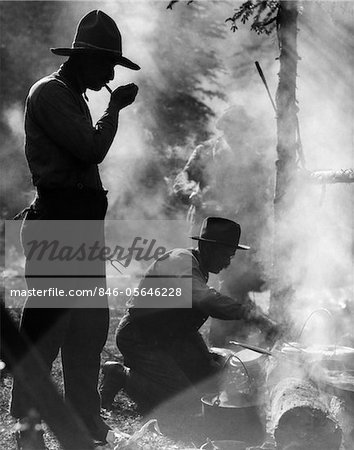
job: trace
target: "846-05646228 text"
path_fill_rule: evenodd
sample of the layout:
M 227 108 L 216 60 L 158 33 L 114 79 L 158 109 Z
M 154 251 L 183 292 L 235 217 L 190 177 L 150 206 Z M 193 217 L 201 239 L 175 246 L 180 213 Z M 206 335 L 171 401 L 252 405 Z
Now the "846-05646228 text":
M 122 289 L 116 288 L 109 288 L 97 287 L 89 289 L 71 289 L 67 290 L 54 287 L 53 288 L 43 289 L 10 289 L 10 297 L 54 296 L 53 297 L 99 296 L 111 296 L 116 297 L 123 296 L 127 297 L 136 296 L 179 297 L 182 295 L 182 288 L 149 288 L 151 289 L 143 288 L 126 288 Z

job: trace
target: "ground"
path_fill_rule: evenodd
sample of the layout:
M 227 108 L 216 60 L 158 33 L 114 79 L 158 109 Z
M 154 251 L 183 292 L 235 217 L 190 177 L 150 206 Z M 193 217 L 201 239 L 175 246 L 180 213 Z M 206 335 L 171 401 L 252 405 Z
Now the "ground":
M 199 448 L 205 440 L 205 435 L 201 436 L 198 430 L 184 430 L 179 434 L 173 433 L 172 430 L 164 430 L 164 434 L 160 436 L 152 432 L 148 432 L 139 442 L 139 448 L 146 450 L 171 450 Z M 114 405 L 113 411 L 109 413 L 103 411 L 106 422 L 113 428 L 117 428 L 122 432 L 132 434 L 140 429 L 146 420 L 138 414 L 136 406 L 122 390 L 116 398 Z M 0 446 L 1 450 L 14 450 L 16 447 L 13 435 L 13 430 L 15 422 L 8 413 L 8 407 L 10 396 L 12 380 L 10 375 L 5 372 L 0 381 Z M 118 351 L 115 344 L 115 331 L 123 310 L 111 310 L 111 317 L 109 334 L 105 349 L 102 355 L 102 364 L 113 357 L 120 358 Z M 60 392 L 62 389 L 62 378 L 60 361 L 60 357 L 54 362 L 53 373 L 53 378 Z M 47 428 L 44 436 L 48 450 L 59 450 L 60 446 L 53 435 Z M 274 446 L 270 444 L 271 445 L 263 448 L 274 449 Z
M 106 422 L 113 428 L 117 428 L 121 431 L 126 433 L 131 434 L 140 429 L 145 422 L 144 418 L 140 416 L 136 410 L 136 406 L 124 392 L 120 392 L 116 398 L 113 411 L 104 415 Z M 0 446 L 1 450 L 14 450 L 16 446 L 13 434 L 13 430 L 15 422 L 8 413 L 8 406 L 10 398 L 12 379 L 10 375 L 5 373 L 1 379 L 0 384 Z M 142 446 L 145 450 L 185 449 L 187 447 L 195 448 L 196 444 L 199 446 L 203 442 L 196 442 L 196 435 L 183 433 L 183 440 L 169 438 L 165 436 L 159 436 L 152 432 L 148 432 L 146 436 L 139 441 Z M 122 312 L 122 310 L 118 311 L 111 310 L 111 317 L 109 334 L 105 349 L 112 354 L 119 358 L 119 354 L 115 344 L 115 330 Z M 53 368 L 53 377 L 59 389 L 62 390 L 62 376 L 61 372 L 60 355 L 55 362 Z M 60 446 L 51 432 L 47 428 L 44 436 L 46 444 L 49 450 L 59 450 Z M 112 359 L 110 355 L 103 351 L 102 356 L 102 364 L 107 360 Z

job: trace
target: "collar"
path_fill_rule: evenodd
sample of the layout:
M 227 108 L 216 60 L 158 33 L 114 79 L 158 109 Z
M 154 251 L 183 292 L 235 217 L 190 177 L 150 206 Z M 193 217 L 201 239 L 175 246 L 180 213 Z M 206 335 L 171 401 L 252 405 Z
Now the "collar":
M 69 60 L 60 66 L 60 67 L 57 73 L 59 77 L 63 78 L 70 88 L 77 93 L 81 95 L 84 95 L 84 98 L 87 99 L 86 94 L 86 89 L 79 78 L 77 71 L 74 68 L 72 64 L 71 65 Z
M 191 250 L 193 255 L 197 260 L 199 264 L 199 267 L 206 281 L 207 282 L 209 278 L 209 273 L 203 265 L 201 259 L 200 253 L 198 249 L 196 248 L 195 248 Z

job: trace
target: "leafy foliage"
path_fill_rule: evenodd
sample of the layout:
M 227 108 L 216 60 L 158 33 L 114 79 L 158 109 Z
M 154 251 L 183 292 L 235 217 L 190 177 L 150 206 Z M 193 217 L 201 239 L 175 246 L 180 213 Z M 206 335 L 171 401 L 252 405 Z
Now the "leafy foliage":
M 205 98 L 222 97 L 217 81 L 217 74 L 222 70 L 222 64 L 216 52 L 208 43 L 210 39 L 223 39 L 223 28 L 212 17 L 207 5 L 193 5 L 187 10 L 181 10 L 178 15 L 169 16 L 169 21 L 162 17 L 159 27 L 163 36 L 168 32 L 168 28 L 172 26 L 178 31 L 173 39 L 168 39 L 159 45 L 156 51 L 156 65 L 161 77 L 166 82 L 156 86 L 152 86 L 154 97 L 152 101 L 154 109 L 154 116 L 157 120 L 158 125 L 155 130 L 157 144 L 162 142 L 166 145 L 182 145 L 193 133 L 197 140 L 206 139 L 208 132 L 208 120 L 213 117 L 213 111 L 206 105 Z
M 248 0 L 235 11 L 234 15 L 226 20 L 227 22 L 231 22 L 231 30 L 235 32 L 238 28 L 236 23 L 240 21 L 243 25 L 252 18 L 251 30 L 255 31 L 258 35 L 264 33 L 268 35 L 275 29 L 279 5 L 279 1 L 275 0 Z
M 237 23 L 240 22 L 244 24 L 252 18 L 251 30 L 255 31 L 258 34 L 271 34 L 276 27 L 276 23 L 279 4 L 279 0 L 247 0 L 238 8 L 232 16 L 226 19 L 226 22 L 231 22 L 231 29 L 234 33 L 238 28 Z M 168 4 L 167 8 L 172 9 L 174 4 L 179 2 L 181 0 L 173 0 Z M 195 0 L 191 0 L 186 3 L 190 4 Z

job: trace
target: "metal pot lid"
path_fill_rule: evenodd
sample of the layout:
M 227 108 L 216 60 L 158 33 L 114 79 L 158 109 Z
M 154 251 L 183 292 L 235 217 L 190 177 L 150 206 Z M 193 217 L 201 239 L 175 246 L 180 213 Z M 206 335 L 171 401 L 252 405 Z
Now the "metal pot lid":
M 244 363 L 246 364 L 253 363 L 257 363 L 262 360 L 264 359 L 264 355 L 249 349 L 245 349 L 236 353 L 236 357 L 232 357 L 230 360 L 230 364 L 234 366 L 240 366 L 241 364 L 238 358 Z
M 211 347 L 209 350 L 210 352 L 221 356 L 225 358 L 227 358 L 233 355 L 235 355 L 235 352 L 232 350 L 227 348 L 221 347 Z

